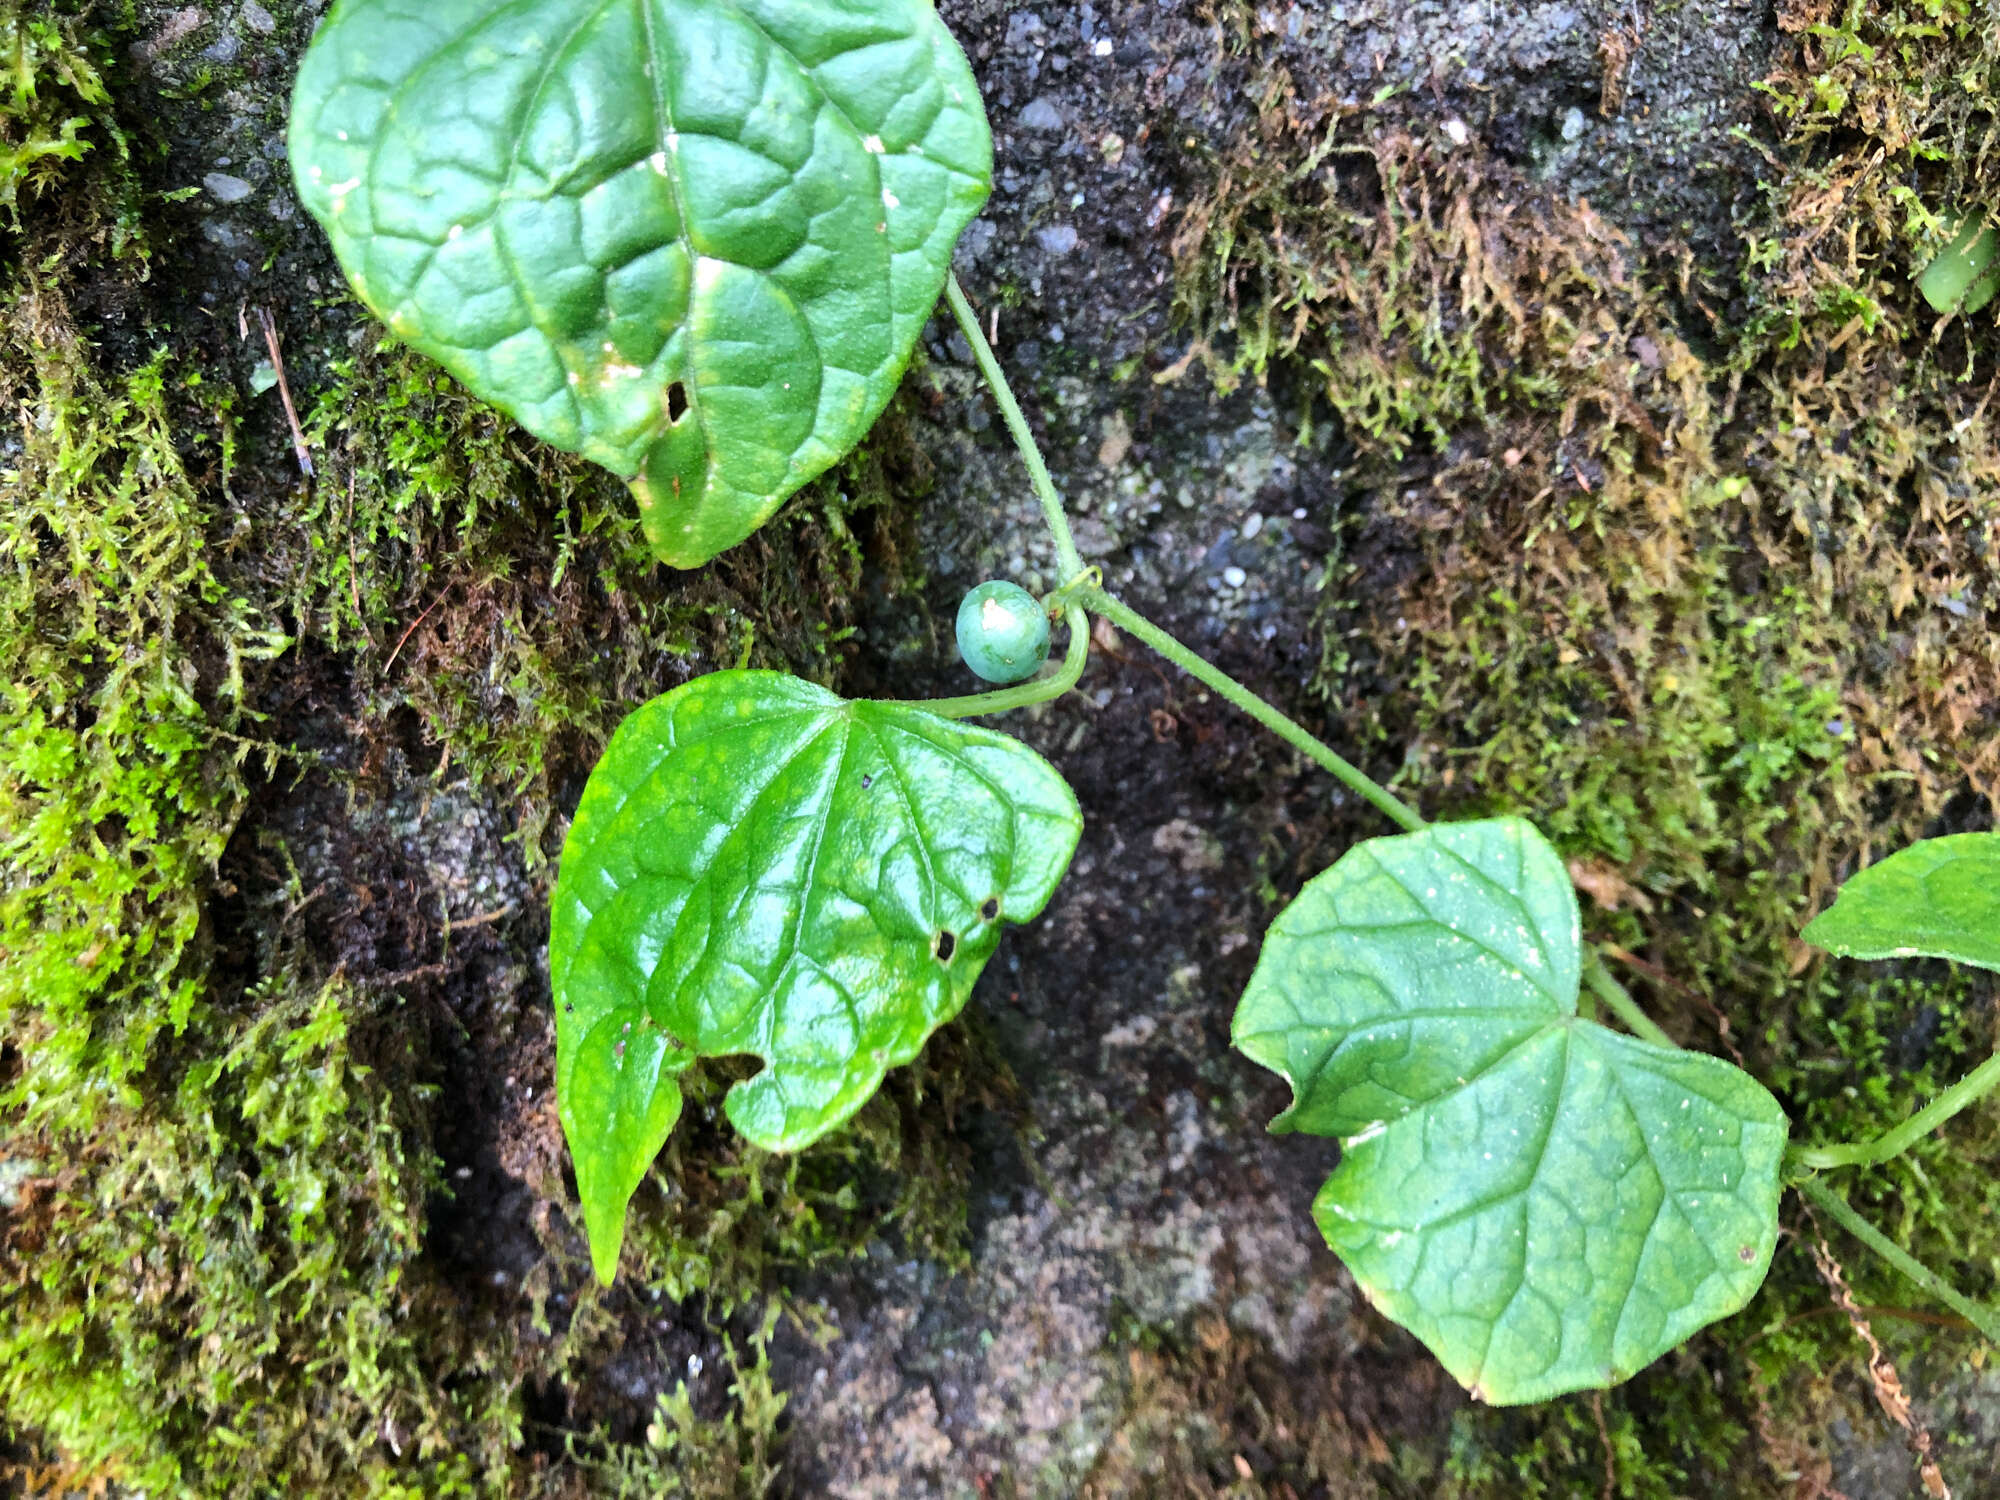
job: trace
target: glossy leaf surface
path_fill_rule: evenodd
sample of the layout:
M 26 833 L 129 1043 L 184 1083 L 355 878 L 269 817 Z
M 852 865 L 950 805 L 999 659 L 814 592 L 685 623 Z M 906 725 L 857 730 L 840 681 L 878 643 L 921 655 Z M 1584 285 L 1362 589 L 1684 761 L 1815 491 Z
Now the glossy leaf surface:
M 1576 1017 L 1581 955 L 1577 901 L 1560 857 L 1528 823 L 1507 819 L 1433 827 L 1360 845 L 1311 882 L 1274 925 L 1234 1022 L 1235 1045 L 1291 1082 L 1295 1103 L 1271 1127 L 1342 1138 L 1343 1160 L 1314 1203 L 1319 1227 L 1376 1307 L 1415 1333 L 1479 1399 L 1507 1405 L 1620 1382 L 1706 1325 L 1741 1308 L 1762 1282 L 1775 1244 L 1785 1118 L 1770 1095 L 1743 1071 L 1712 1057 L 1651 1045 Z
M 627 1203 L 680 1113 L 678 1075 L 698 1056 L 756 1054 L 768 1066 L 725 1096 L 728 1118 L 759 1147 L 795 1151 L 847 1120 L 875 1091 L 887 1069 L 910 1061 L 933 1030 L 960 1010 L 1007 921 L 1028 921 L 1044 906 L 1072 855 L 1082 825 L 1074 796 L 1054 768 L 1019 741 L 896 703 L 849 702 L 783 673 L 735 671 L 710 674 L 644 705 L 621 725 L 588 782 L 564 850 L 553 906 L 549 961 L 557 1009 L 558 1097 L 600 1278 L 614 1272 Z
M 2000 971 L 2000 833 L 1967 833 L 1920 841 L 1855 874 L 1841 889 L 1832 907 L 1815 918 L 1804 931 L 1805 940 L 1845 956 L 1867 959 L 1902 957 L 1940 957 Z
M 925 0 L 338 0 L 301 66 L 291 117 L 290 152 L 302 200 L 324 227 L 359 297 L 399 334 L 542 439 L 590 458 L 631 480 L 654 550 L 675 566 L 694 566 L 750 534 L 786 497 L 853 447 L 884 408 L 942 288 L 954 242 L 990 192 L 991 142 L 982 104 L 964 56 Z

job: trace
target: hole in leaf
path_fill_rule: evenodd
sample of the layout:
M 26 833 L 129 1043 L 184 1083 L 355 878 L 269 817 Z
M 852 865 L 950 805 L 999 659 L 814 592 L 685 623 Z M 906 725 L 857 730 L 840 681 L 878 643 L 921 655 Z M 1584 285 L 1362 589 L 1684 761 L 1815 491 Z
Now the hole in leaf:
M 983 921 L 991 922 L 999 916 L 1001 905 L 998 896 L 990 896 L 980 905 L 979 914 Z
M 865 773 L 860 780 L 861 787 L 865 790 L 872 786 L 873 778 L 872 773 Z
M 670 423 L 677 424 L 687 412 L 690 405 L 684 383 L 675 380 L 668 388 L 666 394 L 666 411 Z
M 939 931 L 934 942 L 934 955 L 940 963 L 947 964 L 951 961 L 957 945 L 956 935 L 948 929 Z

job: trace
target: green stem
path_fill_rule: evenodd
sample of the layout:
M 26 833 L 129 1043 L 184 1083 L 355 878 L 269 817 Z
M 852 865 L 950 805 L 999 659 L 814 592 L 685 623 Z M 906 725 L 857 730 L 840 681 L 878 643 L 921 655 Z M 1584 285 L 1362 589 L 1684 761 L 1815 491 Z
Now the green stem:
M 1016 443 L 1053 537 L 1066 600 L 1079 601 L 1138 638 L 1306 755 L 1406 831 L 1416 832 L 1427 825 L 1417 812 L 1301 726 L 1100 588 L 1077 582 L 1086 573 L 1059 496 L 1031 430 L 974 311 L 954 275 L 946 280 L 946 300 Z M 991 693 L 924 703 L 926 709 L 953 718 L 1001 712 L 1048 700 L 1073 687 L 1083 668 L 1087 631 L 1073 602 L 1069 607 L 1070 650 L 1063 670 L 1051 677 Z M 1587 956 L 1586 979 L 1591 989 L 1638 1036 L 1664 1046 L 1675 1046 L 1591 951 Z
M 954 276 L 947 280 L 946 299 L 1016 443 L 1049 526 L 1056 550 L 1070 635 L 1063 667 L 1049 676 L 998 691 L 924 703 L 928 710 L 953 719 L 1001 712 L 1052 699 L 1076 685 L 1088 656 L 1088 625 L 1082 604 L 1131 634 L 1300 751 L 1406 831 L 1415 832 L 1427 825 L 1417 812 L 1301 726 L 1092 582 L 1079 582 L 1086 573 L 1059 496 L 1027 422 L 971 306 Z M 1967 1319 L 1988 1339 L 2000 1344 L 2000 1316 L 1965 1297 L 1874 1228 L 1814 1176 L 1795 1182 L 1797 1190 L 1919 1287 Z M 1866 1164 L 1890 1157 L 2000 1084 L 2000 1053 L 1901 1126 L 1868 1144 L 1799 1151 L 1794 1160 L 1809 1167 Z M 1638 1037 L 1668 1048 L 1677 1046 L 1643 1011 L 1594 950 L 1586 950 L 1583 977 L 1591 992 Z
M 1904 1275 L 1908 1280 L 1970 1322 L 1988 1340 L 2000 1345 L 2000 1313 L 1966 1297 L 1871 1225 L 1816 1176 L 1809 1176 L 1792 1183 L 1802 1197 L 1828 1214 L 1846 1230 Z
M 1931 1131 L 2000 1086 L 2000 1052 L 1996 1054 L 1899 1125 L 1871 1141 L 1810 1148 L 1797 1148 L 1792 1155 L 1799 1165 L 1815 1169 L 1876 1164 L 1894 1158 Z
M 1309 732 L 1136 612 L 1099 588 L 1078 588 L 1076 598 L 1156 651 L 1299 750 L 1404 829 L 1413 833 L 1427 826 L 1419 814 Z
M 1084 670 L 1088 654 L 1089 624 L 1083 609 L 1070 604 L 1065 615 L 1069 636 L 1064 661 L 1056 672 L 1008 687 L 974 695 L 932 700 L 909 700 L 916 706 L 945 718 L 959 719 L 1014 710 L 1056 698 L 1075 686 Z
M 1678 1045 L 1654 1022 L 1648 1017 L 1624 986 L 1612 975 L 1595 949 L 1586 949 L 1583 978 L 1589 988 L 1636 1036 L 1660 1046 L 1678 1050 Z
M 1027 468 L 1032 487 L 1044 511 L 1057 553 L 1059 582 L 1066 583 L 1084 571 L 1061 500 L 1027 422 L 970 304 L 954 275 L 947 278 L 946 300 L 979 366 Z

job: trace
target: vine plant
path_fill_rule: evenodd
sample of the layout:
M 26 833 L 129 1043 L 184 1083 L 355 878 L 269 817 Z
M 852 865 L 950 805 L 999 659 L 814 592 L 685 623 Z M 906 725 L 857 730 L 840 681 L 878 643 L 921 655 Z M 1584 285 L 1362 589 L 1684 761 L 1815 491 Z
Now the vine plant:
M 1007 923 L 1033 919 L 1058 883 L 1081 833 L 1076 799 L 1055 769 L 1020 741 L 970 723 L 1067 693 L 1084 673 L 1093 613 L 1143 642 L 1305 754 L 1402 830 L 1353 847 L 1276 918 L 1233 1024 L 1234 1045 L 1290 1082 L 1294 1102 L 1271 1126 L 1339 1138 L 1343 1157 L 1314 1204 L 1319 1227 L 1375 1306 L 1416 1333 L 1477 1397 L 1509 1404 L 1614 1384 L 1750 1299 L 1768 1271 L 1786 1181 L 1994 1339 L 2000 1317 L 1953 1291 L 1855 1214 L 1819 1174 L 1886 1159 L 2000 1082 L 1996 1059 L 1877 1142 L 1787 1150 L 1787 1118 L 1741 1067 L 1676 1047 L 1583 942 L 1574 887 L 1552 845 L 1518 817 L 1433 825 L 1322 742 L 1110 594 L 1078 554 L 1058 493 L 976 315 L 949 270 L 953 245 L 991 190 L 992 138 L 967 60 L 926 0 L 338 0 L 301 66 L 289 136 L 296 178 L 360 297 L 390 328 L 537 435 L 624 475 L 661 561 L 694 568 L 745 537 L 863 436 L 892 393 L 940 293 L 979 364 L 1045 512 L 1061 585 L 1037 605 L 1011 585 L 982 585 L 958 620 L 962 653 L 997 690 L 929 702 L 850 702 L 782 673 L 717 671 L 641 706 L 618 729 L 586 786 L 561 858 L 550 937 L 561 1109 L 597 1276 L 615 1277 L 628 1202 L 680 1113 L 679 1074 L 701 1057 L 755 1054 L 765 1067 L 726 1095 L 728 1119 L 759 1147 L 795 1151 L 839 1126 L 964 1003 Z M 1807 935 L 1859 957 L 1926 951 L 2000 968 L 2000 835 L 1921 844 L 1858 878 Z M 1049 619 L 1067 624 L 1065 657 L 1045 668 Z

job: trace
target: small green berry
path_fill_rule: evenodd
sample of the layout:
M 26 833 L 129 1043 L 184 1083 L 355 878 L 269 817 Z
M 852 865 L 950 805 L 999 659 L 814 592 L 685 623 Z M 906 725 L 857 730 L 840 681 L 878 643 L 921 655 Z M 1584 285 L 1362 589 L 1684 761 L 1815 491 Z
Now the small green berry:
M 1034 597 L 1014 583 L 995 580 L 979 584 L 965 595 L 956 618 L 956 636 L 960 653 L 969 668 L 983 680 L 998 684 L 1016 683 L 1032 676 L 1049 656 L 1050 633 L 1048 615 Z

